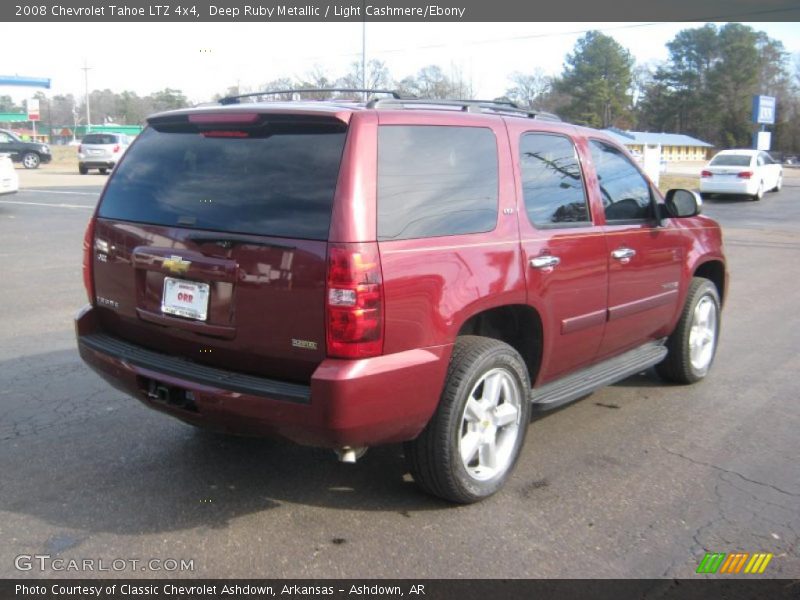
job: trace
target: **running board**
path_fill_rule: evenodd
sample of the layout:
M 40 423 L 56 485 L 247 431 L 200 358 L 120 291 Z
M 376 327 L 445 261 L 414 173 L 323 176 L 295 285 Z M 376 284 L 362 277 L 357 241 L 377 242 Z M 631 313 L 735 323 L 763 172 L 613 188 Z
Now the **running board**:
M 542 411 L 552 409 L 582 397 L 602 387 L 610 385 L 649 368 L 662 361 L 668 352 L 663 340 L 652 342 L 547 384 L 533 390 L 531 394 L 532 407 L 534 411 Z

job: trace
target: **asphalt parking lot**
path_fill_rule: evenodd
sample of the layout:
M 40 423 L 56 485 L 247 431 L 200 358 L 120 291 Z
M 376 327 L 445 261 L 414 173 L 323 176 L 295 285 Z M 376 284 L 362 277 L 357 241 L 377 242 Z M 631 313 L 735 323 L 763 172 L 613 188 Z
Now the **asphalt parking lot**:
M 764 577 L 800 577 L 800 353 L 800 172 L 787 175 L 783 190 L 758 203 L 745 200 L 710 200 L 704 211 L 722 222 L 732 281 L 724 312 L 721 344 L 712 374 L 697 387 L 664 385 L 651 374 L 638 375 L 534 421 L 514 477 L 502 493 L 481 504 L 455 508 L 418 493 L 405 472 L 400 447 L 373 448 L 356 466 L 337 463 L 332 453 L 269 440 L 231 439 L 200 432 L 149 410 L 106 385 L 78 360 L 71 319 L 85 300 L 81 277 L 82 232 L 106 177 L 21 173 L 23 191 L 0 199 L 0 541 L 0 577 L 169 576 L 218 577 L 626 577 L 692 577 L 705 552 L 763 551 L 775 554 Z M 193 561 L 193 571 L 168 571 L 128 566 L 120 572 L 81 572 L 15 568 L 19 555 L 48 555 L 65 559 Z

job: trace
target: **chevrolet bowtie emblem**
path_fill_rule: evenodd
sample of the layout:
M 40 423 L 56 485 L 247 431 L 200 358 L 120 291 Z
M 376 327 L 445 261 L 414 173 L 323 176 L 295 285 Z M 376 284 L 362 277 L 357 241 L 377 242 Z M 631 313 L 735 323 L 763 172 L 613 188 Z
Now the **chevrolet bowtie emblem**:
M 182 274 L 187 272 L 190 265 L 191 265 L 191 261 L 185 260 L 181 257 L 176 255 L 164 259 L 162 263 L 163 268 L 164 268 L 175 274 Z

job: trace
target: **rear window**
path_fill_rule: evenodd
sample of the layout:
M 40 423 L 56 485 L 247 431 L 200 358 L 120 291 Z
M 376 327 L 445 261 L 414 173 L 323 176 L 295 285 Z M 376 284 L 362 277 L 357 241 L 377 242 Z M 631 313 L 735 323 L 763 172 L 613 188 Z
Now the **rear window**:
M 136 139 L 108 185 L 98 212 L 100 217 L 161 225 L 229 232 L 323 240 L 328 237 L 333 201 L 345 137 L 344 128 L 313 125 L 290 129 L 268 130 L 245 137 L 209 137 L 197 132 L 160 132 L 150 126 Z
M 493 230 L 497 220 L 498 192 L 498 171 L 496 138 L 490 129 L 474 127 L 436 126 L 392 126 L 380 126 L 378 153 L 378 238 L 382 241 L 485 232 Z
M 119 143 L 119 136 L 108 134 L 87 134 L 82 140 L 82 144 L 94 144 L 98 145 L 109 144 L 115 144 Z
M 709 165 L 718 166 L 749 166 L 751 162 L 751 155 L 744 155 L 728 154 L 726 155 L 719 155 L 713 158 Z

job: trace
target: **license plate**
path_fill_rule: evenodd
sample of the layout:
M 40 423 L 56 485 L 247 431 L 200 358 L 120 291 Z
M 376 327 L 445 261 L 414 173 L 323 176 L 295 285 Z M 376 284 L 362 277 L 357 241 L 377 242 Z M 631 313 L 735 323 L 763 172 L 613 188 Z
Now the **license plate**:
M 202 321 L 206 321 L 210 292 L 209 284 L 188 281 L 165 276 L 161 309 L 163 313 L 175 315 Z
M 91 149 L 89 150 L 90 154 L 97 155 L 103 153 L 103 151 L 98 149 Z

